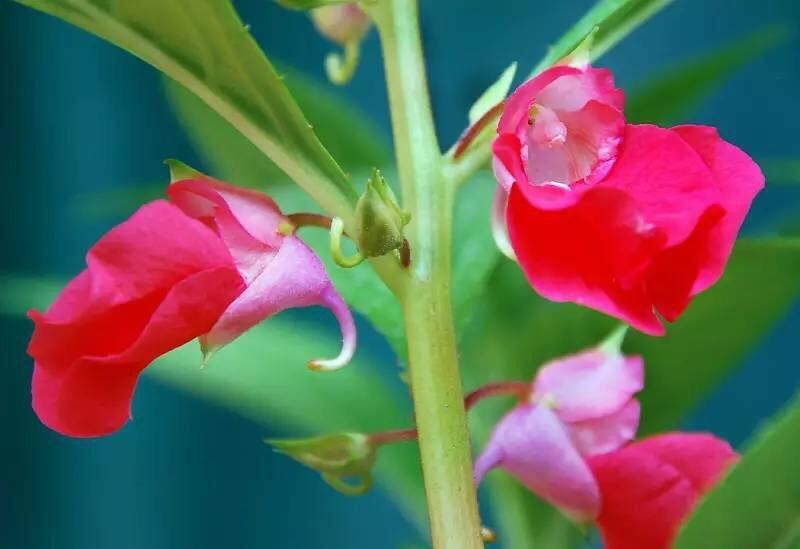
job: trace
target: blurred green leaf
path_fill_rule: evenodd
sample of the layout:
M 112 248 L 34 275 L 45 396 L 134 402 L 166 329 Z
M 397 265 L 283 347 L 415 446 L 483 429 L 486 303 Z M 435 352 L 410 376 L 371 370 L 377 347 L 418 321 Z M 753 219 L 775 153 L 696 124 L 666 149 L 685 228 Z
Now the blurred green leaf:
M 597 27 L 590 54 L 591 61 L 597 59 L 663 8 L 670 4 L 673 0 L 599 0 L 577 23 L 554 44 L 532 72 L 531 77 L 549 67 L 573 51 Z
M 471 125 L 476 122 L 495 105 L 504 100 L 509 91 L 517 69 L 517 63 L 515 62 L 508 66 L 493 84 L 482 93 L 469 110 L 468 118 Z
M 341 4 L 355 1 L 353 0 L 274 0 L 280 5 L 289 9 L 300 10 L 305 11 L 327 5 Z
M 626 115 L 629 121 L 635 123 L 644 122 L 667 126 L 677 123 L 688 117 L 704 97 L 720 86 L 731 75 L 748 63 L 761 56 L 771 49 L 785 42 L 790 35 L 789 27 L 778 25 L 764 28 L 727 44 L 717 49 L 686 61 L 659 73 L 656 77 L 631 92 L 626 107 Z
M 368 432 L 405 427 L 411 423 L 410 406 L 377 374 L 381 366 L 361 352 L 348 367 L 334 373 L 315 373 L 306 368 L 309 358 L 334 354 L 340 342 L 325 331 L 308 323 L 287 320 L 285 316 L 272 319 L 251 330 L 219 352 L 205 369 L 200 370 L 201 354 L 197 343 L 190 343 L 164 356 L 146 370 L 147 374 L 164 383 L 237 413 L 265 426 L 279 425 L 283 429 L 310 435 L 348 430 Z M 376 478 L 389 492 L 407 517 L 424 529 L 424 497 L 416 447 L 412 444 L 396 445 L 381 448 L 375 470 Z M 46 309 L 63 285 L 62 280 L 0 275 L 0 314 L 21 315 L 30 307 Z
M 215 175 L 234 184 L 264 189 L 286 182 L 286 177 L 279 168 L 222 117 L 197 97 L 172 80 L 165 79 L 165 91 L 176 115 L 193 142 L 209 162 Z M 304 76 L 296 70 L 285 69 L 281 71 L 286 84 L 322 142 L 347 172 L 385 165 L 390 161 L 390 150 L 383 135 L 365 115 L 338 94 L 333 92 L 329 88 Z M 341 138 L 346 133 L 347 139 Z
M 762 431 L 744 454 L 741 460 L 710 494 L 706 496 L 683 528 L 675 544 L 675 549 L 695 549 L 709 547 L 709 541 L 713 539 L 713 546 L 740 549 L 787 549 L 800 547 L 800 436 L 800 402 L 796 402 L 773 423 Z
M 785 185 L 789 186 L 800 185 L 800 158 L 771 158 L 764 159 L 759 162 L 766 176 L 768 185 Z
M 676 324 L 669 327 L 667 337 L 655 338 L 632 332 L 624 344 L 625 352 L 642 354 L 647 364 L 645 389 L 641 395 L 643 409 L 641 435 L 672 428 L 691 411 L 706 394 L 715 387 L 786 313 L 800 294 L 800 239 L 775 239 L 739 241 L 723 279 L 716 286 L 696 298 Z M 503 261 L 494 272 L 463 339 L 464 345 L 461 352 L 466 388 L 473 388 L 490 381 L 531 379 L 538 367 L 548 360 L 597 344 L 614 328 L 615 320 L 577 305 L 550 303 L 534 293 L 515 264 Z M 506 484 L 498 484 L 492 478 L 491 489 L 500 524 L 499 535 L 514 547 L 523 547 L 546 538 L 548 547 L 570 547 L 575 533 L 562 524 L 559 516 L 542 510 L 542 504 L 531 495 Z M 509 402 L 487 401 L 476 409 L 471 418 L 476 441 L 482 444 L 491 428 L 508 408 Z M 562 529 L 565 534 L 562 546 L 551 536 Z M 519 517 L 534 517 L 527 521 Z
M 193 92 L 240 131 L 328 210 L 339 211 L 357 198 L 345 174 L 322 145 L 276 71 L 242 23 L 229 0 L 200 1 L 188 0 L 16 0 L 23 4 L 58 17 L 101 37 L 148 62 Z

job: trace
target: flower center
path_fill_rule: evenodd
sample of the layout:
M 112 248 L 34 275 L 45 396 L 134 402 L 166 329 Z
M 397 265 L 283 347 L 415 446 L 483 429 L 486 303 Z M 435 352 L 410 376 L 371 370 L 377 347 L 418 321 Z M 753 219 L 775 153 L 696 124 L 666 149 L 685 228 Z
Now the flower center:
M 542 147 L 550 148 L 562 146 L 567 141 L 567 129 L 564 123 L 563 124 L 554 110 L 535 104 L 529 110 L 528 123 L 529 125 L 528 136 L 531 141 Z

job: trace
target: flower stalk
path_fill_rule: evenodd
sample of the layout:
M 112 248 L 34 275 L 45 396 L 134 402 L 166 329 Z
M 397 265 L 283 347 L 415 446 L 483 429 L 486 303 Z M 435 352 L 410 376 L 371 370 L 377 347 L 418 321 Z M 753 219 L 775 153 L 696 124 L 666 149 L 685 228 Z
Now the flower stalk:
M 385 63 L 398 167 L 404 205 L 413 215 L 406 234 L 414 256 L 401 300 L 406 325 L 410 375 L 434 549 L 477 549 L 483 546 L 472 473 L 471 453 L 458 364 L 451 301 L 451 233 L 453 202 L 453 186 L 444 184 L 441 156 L 433 125 L 419 30 L 417 2 L 413 0 L 385 0 L 369 8 L 380 33 Z

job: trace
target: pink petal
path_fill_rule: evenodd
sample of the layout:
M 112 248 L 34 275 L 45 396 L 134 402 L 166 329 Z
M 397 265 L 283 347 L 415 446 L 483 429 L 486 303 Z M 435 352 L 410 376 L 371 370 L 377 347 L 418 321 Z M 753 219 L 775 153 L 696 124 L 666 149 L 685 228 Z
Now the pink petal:
M 205 352 L 211 352 L 228 343 L 255 325 L 275 314 L 289 308 L 319 305 L 330 308 L 339 322 L 343 336 L 343 348 L 338 358 L 325 361 L 314 361 L 314 366 L 320 369 L 331 369 L 346 364 L 351 359 L 355 349 L 356 333 L 352 317 L 345 303 L 333 287 L 322 263 L 313 251 L 296 236 L 285 237 L 276 255 L 240 296 L 231 304 L 208 334 L 201 339 Z
M 757 164 L 745 153 L 733 145 L 721 139 L 715 128 L 704 126 L 680 126 L 673 129 L 687 143 L 696 151 L 715 176 L 716 183 L 720 192 L 721 202 L 726 214 L 722 221 L 708 238 L 707 252 L 699 274 L 691 293 L 695 295 L 711 286 L 720 278 L 729 257 L 739 231 L 754 198 L 764 187 L 764 176 Z
M 619 410 L 599 418 L 567 423 L 571 438 L 582 456 L 588 456 L 606 453 L 619 449 L 635 437 L 639 425 L 641 408 L 637 400 L 631 399 Z
M 604 178 L 615 162 L 617 151 L 625 125 L 624 117 L 620 111 L 608 105 L 592 99 L 586 103 L 577 111 L 556 112 L 542 109 L 538 111 L 533 127 L 527 132 L 526 167 L 527 181 L 536 184 L 550 183 L 567 187 L 580 182 L 593 183 Z
M 619 353 L 606 352 L 600 349 L 594 349 L 555 360 L 544 365 L 537 373 L 533 386 L 533 400 L 552 399 L 558 416 L 565 422 L 575 422 L 601 418 L 619 411 L 630 401 L 634 394 L 642 390 L 644 382 L 644 369 L 641 357 L 626 357 Z
M 631 198 L 644 224 L 657 226 L 667 237 L 667 245 L 673 246 L 686 240 L 698 224 L 699 220 L 709 207 L 722 202 L 722 194 L 716 183 L 716 178 L 697 152 L 676 132 L 650 125 L 628 125 L 626 129 L 616 163 L 606 178 L 602 182 L 602 186 L 622 190 Z
M 265 267 L 271 260 L 275 250 L 280 246 L 283 236 L 279 232 L 279 226 L 285 219 L 276 204 L 266 195 L 250 190 L 237 187 L 209 178 L 177 181 L 169 186 L 167 191 L 171 201 L 188 215 L 200 220 L 218 233 L 225 242 L 234 258 L 243 276 L 250 283 Z
M 602 506 L 597 520 L 606 549 L 669 549 L 684 520 L 688 517 L 702 493 L 711 487 L 736 459 L 728 444 L 712 436 L 676 433 L 654 437 L 632 444 L 618 451 L 589 458 L 589 463 L 600 487 L 602 498 Z
M 738 459 L 738 455 L 727 442 L 707 433 L 686 433 L 675 432 L 647 438 L 635 444 L 639 449 L 650 454 L 671 465 L 685 477 L 700 494 L 704 493 L 712 488 L 727 468 L 733 465 Z
M 599 185 L 577 193 L 552 188 L 551 193 L 561 192 L 567 196 L 561 205 L 574 201 L 570 207 L 545 209 L 531 203 L 518 185 L 513 185 L 506 214 L 511 243 L 528 280 L 536 291 L 548 299 L 559 302 L 569 301 L 588 306 L 624 320 L 644 332 L 654 335 L 662 334 L 664 329 L 653 311 L 653 305 L 641 280 L 654 256 L 663 248 L 665 237 L 657 228 L 644 224 L 636 205 L 625 192 Z M 551 196 L 547 200 L 554 205 L 560 198 Z M 537 194 L 546 188 L 536 188 Z
M 498 423 L 485 450 L 476 461 L 475 468 L 476 483 L 480 483 L 487 471 L 499 466 L 516 477 L 537 495 L 558 507 L 568 516 L 577 521 L 582 521 L 596 517 L 600 503 L 597 485 L 586 463 L 573 445 L 568 433 L 557 417 L 547 406 L 526 404 L 516 407 Z
M 222 242 L 213 232 L 166 202 L 157 201 L 144 206 L 129 219 L 110 231 L 87 254 L 88 267 L 66 287 L 46 314 L 30 311 L 36 326 L 29 347 L 29 353 L 36 361 L 33 382 L 33 408 L 44 424 L 61 433 L 81 437 L 107 434 L 121 427 L 129 417 L 131 397 L 139 374 L 153 359 L 207 332 L 245 285 Z
M 518 87 L 507 100 L 505 107 L 498 124 L 498 134 L 516 134 L 521 123 L 525 123 L 528 117 L 531 108 L 536 100 L 539 93 L 547 86 L 563 76 L 581 74 L 581 70 L 576 68 L 564 66 L 557 66 L 546 70 Z
M 493 151 L 493 159 L 492 163 L 495 176 L 503 189 L 508 193 L 515 181 L 527 182 L 527 179 L 521 159 L 521 144 L 518 138 L 511 134 L 501 134 L 493 143 L 492 147 Z
M 624 108 L 625 97 L 623 91 L 615 86 L 613 74 L 610 70 L 590 67 L 586 67 L 576 74 L 562 76 L 542 89 L 537 98 L 537 102 L 551 109 L 562 111 L 577 111 L 583 108 L 590 101 L 597 100 L 614 108 L 621 112 Z

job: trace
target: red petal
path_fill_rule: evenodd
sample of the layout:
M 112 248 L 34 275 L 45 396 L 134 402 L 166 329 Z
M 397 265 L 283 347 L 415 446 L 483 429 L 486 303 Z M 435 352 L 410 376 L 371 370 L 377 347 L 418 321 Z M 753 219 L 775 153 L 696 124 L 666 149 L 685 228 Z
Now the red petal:
M 663 247 L 664 237 L 659 231 L 641 227 L 641 220 L 632 199 L 623 191 L 596 186 L 581 193 L 571 207 L 550 210 L 537 208 L 528 201 L 518 185 L 514 185 L 509 200 L 507 215 L 511 243 L 529 282 L 544 297 L 559 302 L 572 301 L 623 319 L 644 332 L 656 335 L 663 333 L 663 327 L 656 317 L 642 281 L 642 276 L 654 256 Z
M 245 286 L 221 240 L 210 230 L 166 202 L 158 201 L 144 206 L 128 220 L 113 229 L 92 248 L 87 257 L 88 268 L 69 284 L 46 313 L 30 312 L 36 326 L 28 351 L 36 361 L 33 391 L 33 405 L 41 420 L 56 431 L 74 436 L 96 436 L 116 430 L 127 420 L 130 400 L 139 372 L 157 357 L 207 332 L 229 304 Z
M 632 444 L 618 451 L 589 458 L 589 464 L 600 487 L 602 503 L 597 522 L 607 549 L 669 549 L 682 523 L 688 516 L 702 493 L 709 488 L 735 459 L 735 455 L 727 443 L 710 435 L 673 433 L 652 438 Z

